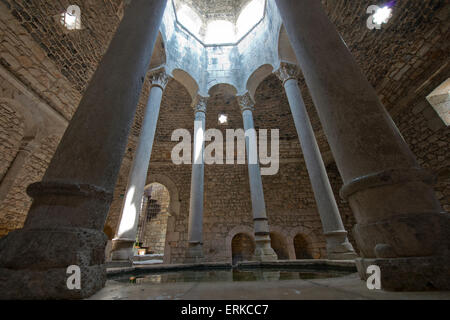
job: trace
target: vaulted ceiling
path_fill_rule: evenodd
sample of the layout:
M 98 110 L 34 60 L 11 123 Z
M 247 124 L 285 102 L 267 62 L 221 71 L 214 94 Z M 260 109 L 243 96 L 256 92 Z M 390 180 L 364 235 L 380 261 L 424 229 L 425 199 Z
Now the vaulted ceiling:
M 445 0 L 420 0 L 396 1 L 392 20 L 380 30 L 369 30 L 366 26 L 367 17 L 366 9 L 374 1 L 322 0 L 325 9 L 364 72 L 389 111 L 407 107 L 409 99 L 419 96 L 426 96 L 432 88 L 443 82 L 450 72 L 449 59 L 449 3 Z M 62 74 L 82 93 L 105 51 L 122 17 L 123 7 L 121 0 L 80 0 L 74 1 L 82 10 L 82 31 L 68 32 L 59 23 L 58 18 L 72 2 L 65 0 L 50 1 L 32 0 L 1 0 L 0 6 L 6 7 L 15 18 L 53 61 Z M 280 134 L 287 139 L 295 139 L 295 131 L 289 117 L 289 110 L 282 87 L 277 78 L 272 75 L 262 83 L 256 92 L 256 101 L 261 107 L 255 114 L 255 122 L 258 127 L 282 127 L 286 129 Z M 246 4 L 247 0 L 182 0 L 188 2 L 202 12 L 212 15 L 219 15 L 238 11 Z M 315 112 L 303 81 L 300 81 L 316 133 L 322 136 L 320 123 Z M 216 98 L 218 105 L 227 101 Z M 7 64 L 0 58 L 0 63 L 8 69 Z M 160 46 L 156 49 L 162 53 L 164 49 Z M 232 112 L 238 114 L 238 108 Z

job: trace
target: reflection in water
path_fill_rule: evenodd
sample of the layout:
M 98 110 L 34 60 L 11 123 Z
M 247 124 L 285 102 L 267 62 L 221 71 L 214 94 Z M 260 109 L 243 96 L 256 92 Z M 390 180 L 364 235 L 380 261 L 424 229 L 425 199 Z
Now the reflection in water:
M 133 275 L 121 275 L 110 278 L 116 281 L 140 284 L 147 283 L 166 283 L 189 282 L 221 282 L 244 281 L 277 281 L 284 280 L 334 278 L 347 275 L 351 272 L 334 271 L 300 270 L 290 269 L 282 270 L 262 269 L 246 269 L 244 270 L 236 269 L 228 270 L 209 270 L 165 272 Z M 131 278 L 135 278 L 135 281 L 130 281 Z

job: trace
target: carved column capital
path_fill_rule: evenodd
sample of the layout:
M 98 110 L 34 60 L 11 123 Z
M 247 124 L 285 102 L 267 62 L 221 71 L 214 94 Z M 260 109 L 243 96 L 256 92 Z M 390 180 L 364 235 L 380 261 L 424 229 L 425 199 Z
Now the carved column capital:
M 298 79 L 299 71 L 296 65 L 288 63 L 281 63 L 279 69 L 274 72 L 279 79 L 283 82 L 283 86 L 288 80 L 294 79 Z
M 170 77 L 166 72 L 164 68 L 163 68 L 153 71 L 149 77 L 150 83 L 151 81 L 151 86 L 157 86 L 161 88 L 163 90 L 165 90 L 166 86 L 167 85 L 170 78 Z
M 255 103 L 251 96 L 250 96 L 249 92 L 246 92 L 245 94 L 241 96 L 237 96 L 239 107 L 240 105 L 241 111 L 242 112 L 248 110 L 253 112 L 254 110 Z
M 194 99 L 192 103 L 192 108 L 193 108 L 195 113 L 200 112 L 202 112 L 206 114 L 207 104 L 208 99 L 209 98 L 198 95 L 194 98 Z

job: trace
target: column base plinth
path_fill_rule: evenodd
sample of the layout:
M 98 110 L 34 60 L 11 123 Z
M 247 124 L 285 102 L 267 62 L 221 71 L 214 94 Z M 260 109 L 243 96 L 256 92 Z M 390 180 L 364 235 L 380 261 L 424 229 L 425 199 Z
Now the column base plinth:
M 67 274 L 67 268 L 59 268 L 44 270 L 23 269 L 19 270 L 3 268 L 0 268 L 0 299 L 13 300 L 21 300 L 76 299 L 83 299 L 91 296 L 104 287 L 106 280 L 106 269 L 105 265 L 97 265 L 93 266 L 85 266 L 80 267 L 81 281 L 81 288 L 72 290 L 68 289 L 67 284 L 68 277 L 72 274 Z
M 123 239 L 115 238 L 117 239 L 113 239 L 112 250 L 111 255 L 113 263 L 114 262 L 125 262 L 129 260 L 130 264 L 133 259 L 134 255 L 134 253 L 133 249 L 135 241 L 130 239 Z
M 394 258 L 376 259 L 358 258 L 355 260 L 359 275 L 362 280 L 366 281 L 370 275 L 366 273 L 367 269 L 370 265 L 375 265 L 380 267 L 381 273 L 381 286 L 383 290 L 392 291 L 417 291 L 450 290 L 450 255 L 445 256 L 417 257 Z
M 186 252 L 185 261 L 185 263 L 199 263 L 204 262 L 203 247 L 204 246 L 200 243 L 190 243 L 188 248 Z
M 450 226 L 450 214 L 445 212 L 428 212 L 422 213 L 399 215 L 367 223 L 359 223 L 354 226 L 354 236 L 362 256 L 369 258 L 395 258 L 408 256 L 415 257 L 440 255 L 450 247 L 450 238 L 449 234 Z
M 11 232 L 5 237 L 0 240 L 0 299 L 76 299 L 87 298 L 103 287 L 106 281 L 106 270 L 104 262 L 107 237 L 103 232 L 97 230 L 77 228 L 50 228 L 46 229 L 22 229 Z M 68 266 L 78 266 L 80 270 L 81 288 L 72 290 L 67 287 L 67 281 L 74 272 L 67 273 Z
M 254 255 L 253 259 L 256 261 L 264 262 L 269 261 L 275 261 L 279 260 L 277 255 L 271 246 L 271 244 L 269 236 L 268 235 L 266 240 L 266 238 L 262 239 L 257 239 L 255 240 L 256 246 Z
M 353 246 L 351 244 L 348 240 L 346 231 L 339 231 L 333 232 L 325 233 L 325 237 L 327 242 L 327 255 L 329 260 L 353 260 L 358 257 L 354 250 Z

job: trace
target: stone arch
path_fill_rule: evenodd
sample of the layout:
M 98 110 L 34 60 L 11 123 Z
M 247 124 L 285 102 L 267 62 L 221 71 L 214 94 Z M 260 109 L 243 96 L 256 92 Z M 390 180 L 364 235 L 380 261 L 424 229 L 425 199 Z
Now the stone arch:
M 308 241 L 305 235 L 304 235 L 300 233 L 295 236 L 293 240 L 295 252 L 296 259 L 313 259 L 313 255 L 311 247 L 311 245 Z
M 168 220 L 170 216 L 169 208 L 171 199 L 170 198 L 170 193 L 166 186 L 158 182 L 153 182 L 145 188 L 141 208 L 141 212 L 139 221 L 138 236 L 139 241 L 154 254 L 164 254 L 166 242 Z
M 5 151 L 2 152 L 0 166 L 0 181 L 5 176 L 11 164 L 14 160 L 19 150 L 23 139 L 26 134 L 26 129 L 24 124 L 24 120 L 20 113 L 8 103 L 0 100 L 0 106 L 1 118 L 0 129 L 3 133 L 0 137 L 0 145 L 3 146 Z M 17 125 L 14 123 L 17 122 Z
M 26 161 L 28 161 L 29 155 L 40 145 L 40 141 L 44 138 L 47 131 L 43 123 L 42 118 L 34 109 L 18 101 L 8 98 L 0 97 L 0 107 L 5 113 L 12 112 L 15 116 L 10 115 L 11 119 L 6 115 L 2 114 L 2 119 L 8 122 L 14 121 L 14 117 L 19 122 L 17 128 L 12 128 L 5 134 L 8 138 L 8 145 L 11 141 L 16 140 L 10 154 L 4 152 L 1 158 L 0 171 L 0 204 L 4 200 L 18 175 L 22 170 Z M 5 123 L 2 127 L 2 132 L 8 126 L 12 126 L 12 123 Z M 19 153 L 21 149 L 25 152 Z
M 285 28 L 284 25 L 281 25 L 278 38 L 278 57 L 280 61 L 291 63 L 297 65 L 298 65 L 297 59 L 294 51 L 292 47 Z
M 146 184 L 146 188 L 153 183 L 158 183 L 164 185 L 168 189 L 170 198 L 169 208 L 169 212 L 170 216 L 168 217 L 166 233 L 164 249 L 164 253 L 163 264 L 170 264 L 172 259 L 171 254 L 171 250 L 170 241 L 178 241 L 180 236 L 178 232 L 175 232 L 175 222 L 177 218 L 180 214 L 181 203 L 179 195 L 178 187 L 175 183 L 169 176 L 161 174 L 150 174 L 147 178 Z
M 238 233 L 232 238 L 231 242 L 232 260 L 232 264 L 235 265 L 241 261 L 252 261 L 254 256 L 255 248 L 255 242 L 252 236 L 246 233 Z
M 238 234 L 242 233 L 246 234 L 254 240 L 253 235 L 254 231 L 252 227 L 244 225 L 239 225 L 230 230 L 227 236 L 225 241 L 226 245 L 226 255 L 227 257 L 231 262 L 232 258 L 232 241 L 234 237 Z
M 288 236 L 288 232 L 284 229 L 278 226 L 274 225 L 270 225 L 269 227 L 271 242 L 272 247 L 276 253 L 278 257 L 278 260 L 287 260 L 291 259 L 291 248 L 289 248 Z
M 237 89 L 233 85 L 225 83 L 219 83 L 209 88 L 208 94 L 211 97 L 219 93 L 222 93 L 225 97 L 226 99 L 229 98 L 235 97 L 237 93 Z
M 161 184 L 167 188 L 169 192 L 170 197 L 169 212 L 171 216 L 178 216 L 180 211 L 180 201 L 178 188 L 171 178 L 166 175 L 158 174 L 152 174 L 150 173 L 147 179 L 145 188 L 147 188 L 153 183 L 157 183 Z
M 312 229 L 305 227 L 301 226 L 290 230 L 288 238 L 288 242 L 290 243 L 291 247 L 291 254 L 296 260 L 297 258 L 295 248 L 295 238 L 300 234 L 308 245 L 309 245 L 308 249 L 312 259 L 317 259 L 322 258 L 319 246 L 321 242 L 315 234 Z
M 9 188 L 5 189 L 5 194 L 2 202 L 0 206 L 0 225 L 8 225 L 8 232 L 15 229 L 22 228 L 28 214 L 32 201 L 30 197 L 26 192 L 27 187 L 31 184 L 40 181 L 44 175 L 60 140 L 61 136 L 57 134 L 51 134 L 37 140 L 36 144 L 40 146 L 32 153 L 26 156 L 18 170 L 10 170 L 15 172 L 13 178 L 9 176 L 5 177 L 2 183 L 2 190 L 5 183 L 9 183 Z M 17 201 L 21 201 L 21 206 L 17 206 Z M 3 223 L 4 219 L 8 220 L 7 224 Z
M 199 86 L 196 80 L 187 72 L 181 69 L 175 69 L 171 71 L 171 75 L 173 79 L 177 80 L 179 82 L 186 88 L 192 99 L 194 99 L 198 92 L 199 88 Z
M 266 64 L 259 66 L 250 76 L 247 81 L 246 86 L 247 89 L 252 98 L 254 99 L 255 93 L 258 87 L 261 83 L 265 79 L 270 75 L 273 73 L 274 67 L 270 64 Z
M 14 110 L 19 116 L 22 121 L 24 128 L 24 138 L 31 139 L 37 136 L 39 132 L 39 128 L 42 123 L 42 119 L 41 119 L 40 115 L 32 111 L 21 103 L 12 99 L 0 97 L 0 103 L 8 106 Z

